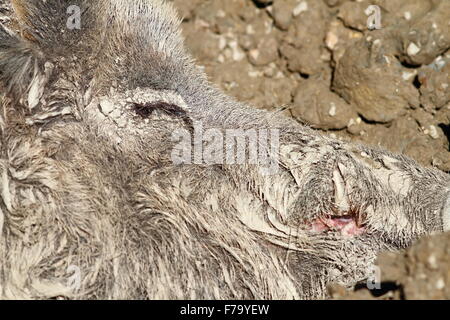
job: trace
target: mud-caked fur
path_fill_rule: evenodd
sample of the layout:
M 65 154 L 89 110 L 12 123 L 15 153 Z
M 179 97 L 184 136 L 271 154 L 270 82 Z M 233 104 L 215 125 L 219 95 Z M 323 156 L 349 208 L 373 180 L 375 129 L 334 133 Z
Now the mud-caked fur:
M 333 140 L 280 115 L 244 106 L 211 85 L 184 48 L 178 19 L 171 5 L 159 0 L 73 0 L 67 1 L 11 0 L 12 8 L 12 23 L 0 26 L 0 87 L 3 94 L 1 114 L 0 203 L 0 298 L 96 298 L 119 299 L 163 298 L 222 299 L 245 298 L 324 298 L 327 284 L 334 282 L 349 286 L 367 278 L 379 250 L 403 248 L 422 235 L 447 230 L 450 225 L 450 177 L 439 170 L 422 167 L 407 157 L 368 147 Z M 177 145 L 172 136 L 178 130 L 192 132 L 191 123 L 201 123 L 205 129 L 279 129 L 280 149 L 274 152 L 280 169 L 276 174 L 263 174 L 256 164 L 225 165 L 173 164 L 171 153 Z M 351 214 L 362 220 L 365 232 L 348 238 L 335 230 L 316 232 L 309 227 L 318 218 Z M 175 113 L 134 114 L 131 106 L 162 105 L 160 101 L 178 105 Z M 81 9 L 81 29 L 67 29 L 67 8 L 74 5 Z

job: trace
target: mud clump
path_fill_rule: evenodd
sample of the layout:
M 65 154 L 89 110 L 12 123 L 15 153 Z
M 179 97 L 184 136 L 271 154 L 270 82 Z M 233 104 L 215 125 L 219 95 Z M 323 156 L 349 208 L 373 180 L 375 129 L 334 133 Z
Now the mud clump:
M 226 0 L 172 0 L 183 16 L 183 30 L 189 49 L 204 68 L 211 80 L 229 94 L 256 107 L 283 112 L 301 122 L 343 140 L 349 140 L 378 146 L 410 156 L 425 166 L 433 166 L 450 173 L 450 34 L 450 2 L 443 0 L 373 0 L 369 1 L 333 0 Z M 450 234 L 422 240 L 410 249 L 401 253 L 383 254 L 379 257 L 384 279 L 390 289 L 383 293 L 361 289 L 343 293 L 337 288 L 331 295 L 335 298 L 375 298 L 404 299 L 449 298 L 450 271 Z M 381 26 L 369 28 L 368 21 L 373 12 L 366 9 L 373 4 L 379 9 Z

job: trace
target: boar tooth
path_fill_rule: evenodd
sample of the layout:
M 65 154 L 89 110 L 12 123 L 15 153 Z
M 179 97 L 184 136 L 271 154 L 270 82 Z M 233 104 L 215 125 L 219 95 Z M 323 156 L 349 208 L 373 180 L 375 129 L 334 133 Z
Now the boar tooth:
M 335 168 L 333 172 L 333 179 L 335 192 L 334 197 L 335 195 L 335 205 L 339 212 L 348 212 L 350 207 L 348 200 L 347 194 L 345 188 L 345 183 L 342 175 L 339 169 Z

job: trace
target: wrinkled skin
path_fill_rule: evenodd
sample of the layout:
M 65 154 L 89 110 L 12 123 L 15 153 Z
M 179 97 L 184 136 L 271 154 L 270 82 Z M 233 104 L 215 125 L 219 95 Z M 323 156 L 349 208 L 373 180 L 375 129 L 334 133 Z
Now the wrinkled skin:
M 331 139 L 280 115 L 244 106 L 212 86 L 184 49 L 177 18 L 171 7 L 159 0 L 123 0 L 59 1 L 51 4 L 36 0 L 14 0 L 15 23 L 0 28 L 0 83 L 3 93 L 1 120 L 1 182 L 0 294 L 1 298 L 106 298 L 110 299 L 173 298 L 279 298 L 326 298 L 326 284 L 334 282 L 349 286 L 369 277 L 376 254 L 381 250 L 403 248 L 422 235 L 450 229 L 450 177 L 438 170 L 421 167 L 411 159 L 384 151 Z M 180 163 L 174 162 L 174 150 L 189 149 L 194 140 L 182 146 L 179 138 L 195 133 L 199 126 L 224 134 L 230 129 L 255 130 L 260 134 L 268 130 L 278 138 L 279 146 L 264 151 L 278 170 L 267 173 L 261 163 Z M 72 4 L 81 8 L 81 29 L 67 29 L 67 9 Z M 79 282 L 68 281 L 75 269 Z

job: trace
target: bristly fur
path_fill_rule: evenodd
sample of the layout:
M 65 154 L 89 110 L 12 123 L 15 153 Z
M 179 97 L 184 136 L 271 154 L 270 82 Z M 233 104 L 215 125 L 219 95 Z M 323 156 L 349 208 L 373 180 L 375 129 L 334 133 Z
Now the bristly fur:
M 244 106 L 212 86 L 184 48 L 178 19 L 171 5 L 161 0 L 73 0 L 67 1 L 13 0 L 15 33 L 0 24 L 0 87 L 2 91 L 0 179 L 0 298 L 45 299 L 59 297 L 90 299 L 123 299 L 162 298 L 218 299 L 251 298 L 262 299 L 325 298 L 327 284 L 334 282 L 349 286 L 367 277 L 379 250 L 403 248 L 422 235 L 447 230 L 450 224 L 450 177 L 437 169 L 424 168 L 406 157 L 381 150 L 333 140 L 280 115 Z M 263 175 L 256 164 L 235 165 L 173 164 L 171 153 L 177 145 L 173 132 L 190 132 L 197 121 L 206 129 L 279 129 L 280 149 L 274 152 L 280 168 L 277 174 Z M 364 225 L 365 233 L 346 238 L 334 230 L 318 233 L 310 230 L 312 221 L 340 214 L 354 215 Z M 81 10 L 81 30 L 67 30 L 67 7 L 77 5 Z M 347 213 L 338 212 L 341 204 L 348 207 Z M 153 111 L 142 110 L 150 105 Z
M 42 61 L 39 57 L 38 53 L 34 51 L 33 47 L 27 43 L 21 40 L 9 30 L 5 28 L 0 28 L 0 82 L 2 83 L 2 87 L 6 89 L 6 93 L 11 94 L 17 98 L 27 90 L 32 80 L 36 74 Z

